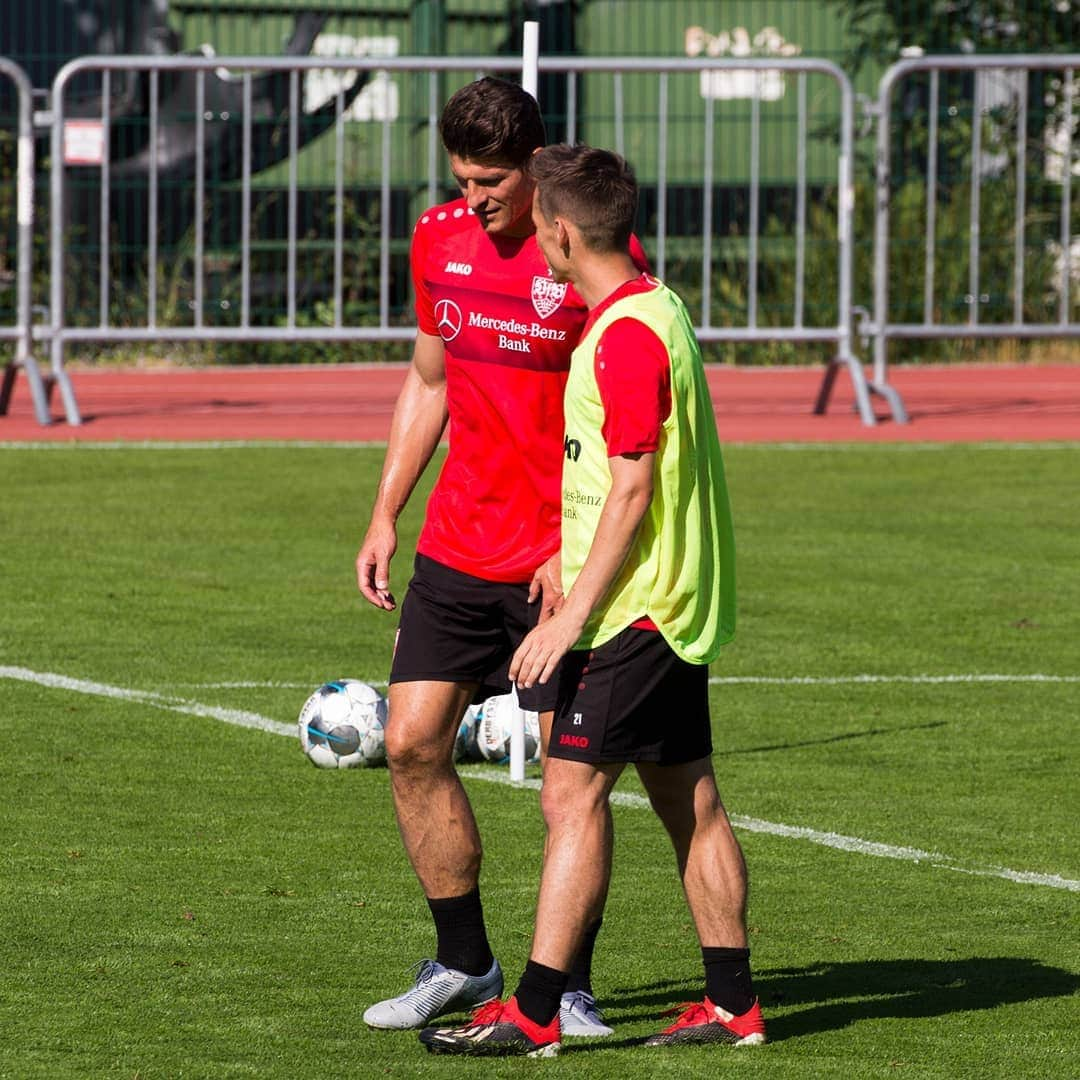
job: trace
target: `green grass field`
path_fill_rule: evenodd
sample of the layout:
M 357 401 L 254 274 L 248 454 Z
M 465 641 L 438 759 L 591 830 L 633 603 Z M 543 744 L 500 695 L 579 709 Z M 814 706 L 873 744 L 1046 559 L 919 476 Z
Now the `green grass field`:
M 571 1043 L 555 1062 L 473 1062 L 428 1057 L 411 1033 L 370 1033 L 359 1020 L 365 1005 L 408 984 L 408 967 L 434 947 L 426 906 L 398 843 L 385 770 L 318 771 L 302 758 L 297 739 L 224 722 L 242 711 L 291 726 L 308 692 L 329 677 L 385 678 L 395 619 L 365 607 L 354 587 L 353 562 L 379 472 L 381 450 L 326 447 L 0 449 L 0 740 L 0 1078 L 503 1077 L 534 1070 L 555 1077 L 1080 1077 L 1079 789 L 1080 583 L 1076 512 L 1080 447 L 733 447 L 726 452 L 740 548 L 740 634 L 712 671 L 717 775 L 750 862 L 752 952 L 772 1042 L 760 1050 L 647 1050 L 636 1044 L 658 1028 L 660 1010 L 700 995 L 700 961 L 665 839 L 628 774 L 617 788 L 615 877 L 595 965 L 595 989 L 618 1033 L 612 1041 Z M 492 940 L 512 987 L 527 955 L 542 839 L 535 789 L 506 787 L 504 767 L 470 766 L 468 783 L 486 843 L 484 893 Z M 403 592 L 422 503 L 418 496 L 404 526 L 394 585 Z

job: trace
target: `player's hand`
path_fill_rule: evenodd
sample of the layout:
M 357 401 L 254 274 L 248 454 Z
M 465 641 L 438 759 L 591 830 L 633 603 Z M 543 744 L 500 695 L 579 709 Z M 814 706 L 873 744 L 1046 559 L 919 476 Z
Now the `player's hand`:
M 509 677 L 518 687 L 529 688 L 538 683 L 544 684 L 548 681 L 562 658 L 580 638 L 584 626 L 583 622 L 572 616 L 569 609 L 564 608 L 559 612 L 551 616 L 547 621 L 533 629 L 524 639 L 512 657 L 509 667 Z
M 552 617 L 562 606 L 564 600 L 561 577 L 561 554 L 557 552 L 537 569 L 530 584 L 528 599 L 530 604 L 540 600 L 540 609 L 538 624 L 542 624 Z
M 359 590 L 372 605 L 387 611 L 395 610 L 396 602 L 389 588 L 389 566 L 397 547 L 396 527 L 393 523 L 373 518 L 356 559 L 356 571 Z

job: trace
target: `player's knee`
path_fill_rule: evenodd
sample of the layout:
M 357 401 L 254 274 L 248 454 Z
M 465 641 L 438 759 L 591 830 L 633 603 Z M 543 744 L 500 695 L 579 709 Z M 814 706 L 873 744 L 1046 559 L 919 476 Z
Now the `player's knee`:
M 395 725 L 390 723 L 385 732 L 387 760 L 390 769 L 401 774 L 426 774 L 439 771 L 451 766 L 451 752 L 438 740 L 427 737 L 408 725 Z
M 552 766 L 546 769 L 541 794 L 541 808 L 545 823 L 549 831 L 557 831 L 564 828 L 572 829 L 582 827 L 596 815 L 605 812 L 606 794 L 602 791 L 576 781 L 572 776 L 564 775 L 553 759 Z

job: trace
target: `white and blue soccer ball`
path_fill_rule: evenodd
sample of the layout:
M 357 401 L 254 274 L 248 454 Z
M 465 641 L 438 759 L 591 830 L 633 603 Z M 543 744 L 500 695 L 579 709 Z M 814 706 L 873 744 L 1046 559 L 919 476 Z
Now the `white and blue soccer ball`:
M 539 761 L 540 737 L 538 712 L 521 709 L 514 694 L 506 694 L 488 698 L 480 707 L 480 715 L 477 727 L 477 745 L 483 760 L 499 764 L 509 763 L 513 725 L 520 717 L 524 719 L 525 737 L 525 761 Z
M 370 685 L 356 679 L 341 679 L 321 685 L 305 702 L 298 720 L 299 737 L 304 753 L 313 764 L 321 768 L 338 769 L 384 765 L 386 760 L 384 731 L 387 717 L 387 699 Z

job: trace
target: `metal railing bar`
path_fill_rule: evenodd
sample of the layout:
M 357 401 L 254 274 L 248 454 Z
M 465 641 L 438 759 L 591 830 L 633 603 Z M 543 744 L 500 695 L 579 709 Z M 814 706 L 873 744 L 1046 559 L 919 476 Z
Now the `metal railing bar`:
M 752 329 L 757 327 L 758 277 L 758 244 L 760 204 L 760 74 L 755 73 L 754 78 L 755 91 L 751 99 L 750 162 L 750 183 L 748 236 L 749 246 L 748 269 L 748 306 L 747 322 Z
M 1015 178 L 1016 186 L 1016 207 L 1014 239 L 1013 321 L 1018 324 L 1023 322 L 1023 312 L 1025 285 L 1025 240 L 1027 140 L 1028 72 L 1024 71 L 1017 89 L 1017 122 Z
M 668 71 L 660 71 L 658 83 L 658 114 L 657 167 L 657 214 L 656 257 L 657 275 L 661 280 L 666 276 L 667 193 L 667 147 L 668 105 Z
M 288 129 L 289 152 L 288 161 L 286 279 L 287 326 L 290 330 L 296 327 L 296 282 L 298 161 L 299 87 L 299 72 L 294 66 L 289 75 L 289 93 L 290 111 Z
M 393 341 L 413 341 L 416 334 L 415 326 L 372 326 L 343 326 L 342 327 L 298 326 L 289 331 L 286 339 L 280 327 L 238 326 L 214 326 L 212 340 L 227 342 L 327 341 L 332 342 Z M 69 342 L 150 341 L 207 341 L 206 328 L 161 325 L 123 328 L 111 327 L 69 327 L 64 330 L 63 339 Z M 798 328 L 787 326 L 767 327 L 768 340 L 791 342 L 837 342 L 838 328 L 831 326 Z M 713 327 L 699 328 L 697 335 L 701 341 L 762 342 L 762 328 L 742 327 Z M 51 337 L 48 327 L 36 327 L 34 337 L 43 340 Z
M 577 71 L 569 71 L 567 75 L 567 115 L 566 119 L 567 129 L 567 142 L 573 145 L 577 140 Z
M 109 319 L 110 286 L 109 275 L 110 241 L 110 228 L 111 150 L 110 146 L 111 98 L 111 72 L 102 72 L 102 106 L 101 113 L 103 154 L 99 203 L 99 235 L 100 241 L 99 264 L 99 321 L 102 326 L 108 325 Z
M 428 135 L 427 139 L 428 169 L 427 201 L 429 207 L 437 202 L 437 179 L 440 166 L 438 126 L 439 115 L 438 94 L 438 76 L 433 70 L 428 76 Z
M 251 292 L 251 196 L 252 144 L 252 73 L 248 71 L 243 73 L 242 92 L 243 107 L 242 128 L 241 222 L 241 325 L 245 327 L 250 324 Z
M 794 309 L 793 322 L 796 327 L 802 327 L 804 320 L 805 263 L 806 247 L 805 242 L 807 207 L 807 137 L 808 127 L 807 104 L 807 81 L 805 72 L 799 71 L 797 78 L 797 164 L 796 187 L 796 244 Z
M 333 284 L 333 326 L 341 327 L 343 319 L 343 263 L 345 207 L 344 194 L 344 154 L 345 150 L 344 127 L 344 86 L 339 84 L 335 105 L 335 125 L 334 196 L 335 200 L 334 223 Z
M 614 133 L 615 149 L 620 156 L 625 156 L 624 109 L 624 89 L 622 71 L 613 73 L 613 108 L 615 129 Z
M 711 321 L 711 298 L 713 223 L 712 205 L 714 154 L 714 109 L 712 96 L 706 98 L 703 137 L 702 224 L 703 249 L 702 254 L 702 283 L 701 328 L 709 328 Z
M 384 113 L 381 131 L 382 138 L 381 142 L 382 170 L 380 192 L 380 244 L 379 263 L 380 269 L 379 292 L 379 326 L 386 327 L 389 323 L 389 301 L 390 269 L 389 256 L 391 224 L 391 202 L 390 179 L 392 146 L 389 110 Z
M 0 415 L 5 415 L 19 369 L 23 369 L 31 395 L 36 420 L 42 427 L 51 423 L 47 392 L 33 350 L 33 268 L 35 189 L 35 138 L 33 118 L 33 90 L 28 76 L 23 69 L 6 58 L 0 56 L 0 74 L 11 81 L 16 94 L 15 241 L 15 267 L 16 271 L 14 325 L 2 328 L 4 339 L 14 341 L 13 358 L 4 372 L 0 397 Z
M 1065 70 L 1064 86 L 1065 106 L 1064 118 L 1065 146 L 1063 151 L 1060 236 L 1061 256 L 1060 308 L 1059 322 L 1063 325 L 1067 325 L 1070 306 L 1071 264 L 1071 231 L 1070 224 L 1073 127 L 1074 72 L 1072 67 Z
M 928 108 L 928 155 L 926 193 L 926 228 L 924 274 L 924 322 L 932 322 L 935 287 L 936 227 L 937 208 L 938 126 L 939 115 L 940 73 L 935 70 L 930 73 L 930 88 Z
M 204 240 L 205 218 L 205 126 L 206 117 L 205 71 L 201 70 L 196 73 L 196 110 L 195 215 L 194 276 L 194 326 L 199 327 L 203 326 L 204 304 Z
M 150 157 L 148 187 L 148 325 L 152 327 L 156 324 L 158 205 L 158 136 L 159 114 L 159 71 L 153 68 L 150 72 L 150 114 L 149 119 Z
M 979 321 L 980 255 L 980 232 L 983 100 L 984 96 L 984 80 L 977 72 L 975 80 L 971 127 L 971 169 L 969 215 L 969 235 L 968 252 L 969 262 L 968 287 L 969 323 L 973 325 Z

